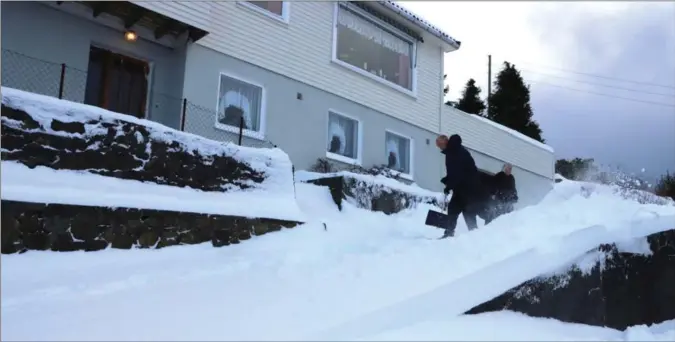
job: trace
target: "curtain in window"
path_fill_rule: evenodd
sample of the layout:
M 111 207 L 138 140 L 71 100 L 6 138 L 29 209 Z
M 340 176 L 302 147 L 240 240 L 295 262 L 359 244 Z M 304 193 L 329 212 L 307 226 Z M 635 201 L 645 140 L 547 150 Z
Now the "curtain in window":
M 244 120 L 244 128 L 256 131 L 259 129 L 259 114 L 261 113 L 262 95 L 262 90 L 259 88 L 226 76 L 221 76 L 221 85 L 220 89 L 221 93 L 218 104 L 218 121 L 223 124 L 232 126 L 239 127 L 242 116 Z
M 346 8 L 341 6 L 338 13 L 338 24 L 350 29 L 359 34 L 367 39 L 392 51 L 406 56 L 410 54 L 410 43 L 388 32 L 377 25 L 363 18 L 359 15 Z
M 407 89 L 411 89 L 411 58 L 406 55 L 399 55 L 398 81 L 397 84 Z
M 354 159 L 357 157 L 355 148 L 356 138 L 356 125 L 353 121 L 331 113 L 329 118 L 328 139 L 328 152 L 337 154 Z
M 397 170 L 401 170 L 401 166 L 399 154 L 401 150 L 400 141 L 397 139 L 393 139 L 390 135 L 386 142 L 387 163 L 387 167 L 391 169 Z
M 405 173 L 410 173 L 410 141 L 407 139 L 387 132 L 385 136 L 385 144 L 387 167 Z
M 222 109 L 218 112 L 222 114 L 222 123 L 237 127 L 239 126 L 240 114 L 244 118 L 244 128 L 251 129 L 253 120 L 251 110 L 251 102 L 246 95 L 236 91 L 228 91 L 220 98 Z M 234 107 L 240 109 L 240 113 L 239 114 L 230 107 Z

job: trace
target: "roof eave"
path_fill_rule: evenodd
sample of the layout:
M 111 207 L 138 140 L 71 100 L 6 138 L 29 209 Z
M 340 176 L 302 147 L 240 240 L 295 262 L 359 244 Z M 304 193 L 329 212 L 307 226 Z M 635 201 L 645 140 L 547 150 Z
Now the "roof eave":
M 423 29 L 427 32 L 438 38 L 445 43 L 444 52 L 449 52 L 454 51 L 460 48 L 461 42 L 454 39 L 437 28 L 426 22 L 420 19 L 414 14 L 406 10 L 393 2 L 389 0 L 378 0 L 378 3 L 384 6 L 390 10 L 398 14 L 417 26 Z

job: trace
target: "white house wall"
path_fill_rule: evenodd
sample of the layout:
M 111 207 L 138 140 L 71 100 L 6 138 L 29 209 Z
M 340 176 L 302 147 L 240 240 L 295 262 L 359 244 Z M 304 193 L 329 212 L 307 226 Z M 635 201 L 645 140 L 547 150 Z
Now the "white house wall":
M 210 33 L 196 44 L 198 44 L 270 70 L 377 110 L 425 129 L 439 131 L 439 104 L 442 100 L 442 54 L 439 45 L 430 42 L 436 41 L 420 30 L 428 43 L 417 43 L 417 99 L 331 62 L 335 2 L 290 2 L 290 19 L 288 24 L 275 20 L 233 1 L 211 2 L 189 2 L 167 1 L 158 2 L 132 1 L 139 5 L 203 29 Z
M 442 110 L 441 123 L 441 131 L 446 134 L 461 134 L 465 146 L 495 158 L 512 164 L 520 168 L 549 179 L 553 179 L 555 158 L 553 152 L 517 137 L 499 128 L 484 122 L 471 115 L 458 110 L 450 106 L 444 105 Z

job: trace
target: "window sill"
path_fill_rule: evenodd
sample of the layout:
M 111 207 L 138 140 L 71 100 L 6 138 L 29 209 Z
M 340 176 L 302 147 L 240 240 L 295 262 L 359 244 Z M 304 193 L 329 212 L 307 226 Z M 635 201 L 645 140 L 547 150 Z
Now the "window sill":
M 249 3 L 245 1 L 237 1 L 238 5 L 250 10 L 269 19 L 272 19 L 279 23 L 283 24 L 287 27 L 289 23 L 289 19 L 288 15 L 284 15 L 280 16 L 273 13 L 264 9 Z M 282 13 L 285 9 L 287 12 L 287 5 L 283 5 Z
M 342 61 L 336 58 L 332 58 L 332 63 L 340 66 L 367 78 L 375 81 L 390 88 L 400 92 L 416 100 L 417 98 L 416 91 L 412 90 L 412 91 L 397 85 L 384 79 L 370 73 L 352 65 Z M 415 89 L 414 85 L 412 89 Z M 412 71 L 414 74 L 415 70 Z
M 361 162 L 360 160 L 347 157 L 337 154 L 336 153 L 326 152 L 326 157 L 335 161 L 336 161 L 350 165 L 362 166 Z
M 246 137 L 258 140 L 265 141 L 265 135 L 261 132 L 255 131 L 247 129 L 242 130 L 242 135 Z M 218 123 L 216 123 L 214 127 L 219 130 L 231 133 L 237 136 L 239 135 L 239 128 L 237 127 L 227 125 Z

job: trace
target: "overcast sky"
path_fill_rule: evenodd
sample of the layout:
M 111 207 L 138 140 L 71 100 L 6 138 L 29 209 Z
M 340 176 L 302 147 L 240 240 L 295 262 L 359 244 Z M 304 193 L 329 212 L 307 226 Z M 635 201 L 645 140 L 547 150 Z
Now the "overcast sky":
M 445 65 L 450 92 L 447 100 L 457 100 L 468 78 L 474 78 L 485 94 L 487 90 L 487 55 L 492 54 L 493 77 L 501 68 L 504 60 L 514 63 L 530 85 L 534 117 L 539 123 L 547 143 L 555 149 L 557 158 L 591 157 L 606 165 L 619 166 L 628 172 L 639 172 L 645 167 L 645 176 L 655 177 L 668 170 L 675 171 L 675 3 L 670 2 L 424 2 L 401 2 L 401 4 L 428 20 L 462 43 L 458 51 L 446 54 Z M 590 94 L 596 93 L 670 105 L 664 106 Z M 637 83 L 584 75 L 579 73 L 630 80 Z M 660 84 L 668 87 L 652 86 L 638 83 Z M 625 89 L 666 95 L 646 94 Z

